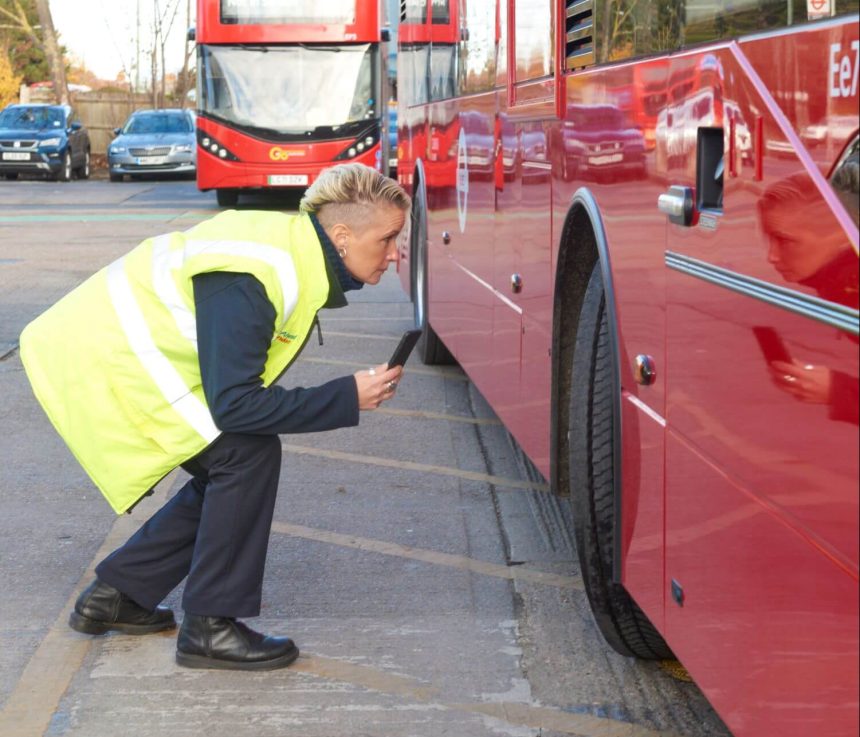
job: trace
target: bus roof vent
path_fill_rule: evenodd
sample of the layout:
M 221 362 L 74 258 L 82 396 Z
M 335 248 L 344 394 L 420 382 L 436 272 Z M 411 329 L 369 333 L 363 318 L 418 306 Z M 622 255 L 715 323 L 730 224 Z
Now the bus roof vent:
M 593 30 L 594 0 L 566 0 L 565 46 L 566 70 L 571 71 L 585 67 L 594 63 L 594 41 Z

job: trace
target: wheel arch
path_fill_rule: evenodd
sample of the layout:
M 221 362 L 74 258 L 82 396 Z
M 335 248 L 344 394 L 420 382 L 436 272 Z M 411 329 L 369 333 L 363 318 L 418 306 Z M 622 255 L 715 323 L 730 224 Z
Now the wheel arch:
M 586 187 L 581 187 L 574 193 L 569 206 L 560 238 L 554 285 L 553 311 L 551 403 L 551 488 L 560 494 L 568 493 L 570 480 L 568 432 L 571 372 L 579 318 L 588 282 L 595 264 L 599 263 L 604 287 L 612 360 L 613 384 L 620 389 L 613 394 L 614 527 L 613 581 L 621 583 L 621 420 L 621 355 L 614 285 L 608 241 L 599 206 L 593 193 Z
M 414 163 L 410 195 L 414 204 L 419 193 L 423 193 L 425 206 L 426 204 L 426 182 L 422 158 L 418 158 Z M 411 233 L 416 224 L 413 220 L 410 224 L 410 231 L 408 261 L 409 271 L 409 295 L 410 300 L 414 300 L 415 285 L 415 244 Z M 414 205 L 410 212 L 410 218 L 414 218 Z

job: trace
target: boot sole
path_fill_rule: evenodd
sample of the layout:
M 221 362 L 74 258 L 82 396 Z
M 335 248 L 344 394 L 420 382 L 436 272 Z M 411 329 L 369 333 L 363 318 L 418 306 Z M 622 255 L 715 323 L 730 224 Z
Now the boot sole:
M 206 669 L 241 670 L 249 671 L 272 670 L 287 667 L 299 657 L 299 649 L 295 647 L 283 655 L 273 659 L 261 661 L 238 661 L 219 659 L 201 655 L 184 653 L 177 650 L 176 655 L 176 661 L 178 665 L 189 668 Z
M 69 626 L 74 630 L 83 634 L 100 635 L 111 631 L 115 631 L 130 635 L 142 635 L 176 629 L 176 621 L 146 625 L 123 623 L 109 623 L 91 619 L 72 610 L 69 619 Z

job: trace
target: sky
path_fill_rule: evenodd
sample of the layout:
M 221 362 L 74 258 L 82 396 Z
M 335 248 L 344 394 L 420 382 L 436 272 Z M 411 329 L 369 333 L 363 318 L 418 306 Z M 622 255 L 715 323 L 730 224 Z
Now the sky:
M 133 78 L 136 54 L 137 12 L 140 7 L 140 19 L 141 79 L 149 80 L 149 64 L 148 53 L 153 43 L 152 21 L 154 13 L 155 0 L 50 0 L 53 21 L 61 42 L 72 56 L 83 61 L 85 65 L 102 79 L 113 80 L 124 68 Z M 158 0 L 162 10 L 167 6 L 179 9 L 167 42 L 167 71 L 175 73 L 182 67 L 186 21 L 186 0 Z M 191 0 L 192 26 L 196 0 Z

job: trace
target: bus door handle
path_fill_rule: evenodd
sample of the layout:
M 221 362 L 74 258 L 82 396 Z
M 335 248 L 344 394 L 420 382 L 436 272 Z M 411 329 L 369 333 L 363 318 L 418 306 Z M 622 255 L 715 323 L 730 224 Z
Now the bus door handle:
M 668 216 L 670 222 L 687 227 L 693 225 L 695 219 L 694 194 L 694 188 L 674 185 L 667 192 L 660 195 L 658 199 L 658 210 Z

